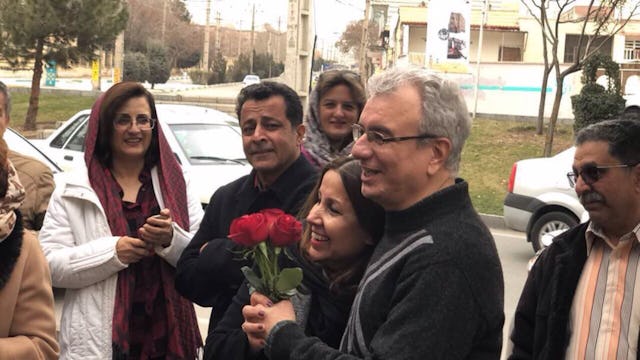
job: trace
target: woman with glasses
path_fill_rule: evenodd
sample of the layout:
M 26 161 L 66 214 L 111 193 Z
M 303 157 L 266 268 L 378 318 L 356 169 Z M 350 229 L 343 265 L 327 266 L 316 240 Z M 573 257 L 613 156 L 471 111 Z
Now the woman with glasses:
M 189 185 L 162 132 L 152 95 L 139 83 L 125 82 L 114 85 L 96 101 L 92 108 L 85 143 L 85 169 L 67 176 L 63 184 L 58 185 L 52 196 L 40 235 L 40 240 L 51 270 L 53 286 L 67 289 L 60 327 L 61 358 L 122 359 L 196 359 L 202 345 L 193 305 L 177 294 L 174 286 L 175 266 L 180 255 L 199 226 L 203 212 L 197 197 L 187 189 Z
M 352 125 L 357 122 L 366 100 L 364 87 L 358 74 L 345 70 L 330 70 L 321 74 L 316 85 L 309 98 L 309 107 L 305 121 L 306 132 L 302 152 L 308 160 L 318 168 L 321 168 L 330 161 L 341 156 L 349 155 L 353 144 Z

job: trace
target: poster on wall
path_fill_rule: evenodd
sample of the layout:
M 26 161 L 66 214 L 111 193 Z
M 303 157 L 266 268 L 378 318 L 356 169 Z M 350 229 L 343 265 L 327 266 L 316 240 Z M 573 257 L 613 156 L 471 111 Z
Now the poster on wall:
M 428 9 L 427 20 L 426 53 L 425 61 L 428 68 L 438 71 L 460 73 L 468 73 L 468 66 L 470 31 L 471 5 L 469 0 L 452 0 L 448 1 L 430 1 Z

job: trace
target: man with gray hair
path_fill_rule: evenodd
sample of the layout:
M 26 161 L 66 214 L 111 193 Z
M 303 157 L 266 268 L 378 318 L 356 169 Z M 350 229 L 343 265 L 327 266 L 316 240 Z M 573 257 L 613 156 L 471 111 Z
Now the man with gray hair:
M 457 85 L 419 69 L 395 68 L 371 78 L 368 85 L 369 97 L 358 124 L 353 126 L 354 144 L 351 154 L 362 162 L 362 194 L 385 207 L 386 213 L 385 234 L 375 249 L 357 292 L 340 348 L 341 354 L 315 339 L 306 338 L 299 327 L 289 321 L 281 321 L 286 302 L 245 307 L 245 329 L 251 340 L 263 329 L 265 335 L 265 353 L 272 359 L 296 358 L 305 359 L 347 358 L 389 359 L 498 359 L 501 353 L 502 339 L 504 289 L 501 266 L 493 238 L 473 207 L 468 192 L 468 184 L 457 176 L 462 148 L 470 132 L 471 121 Z
M 591 125 L 578 132 L 576 139 L 576 148 L 571 172 L 567 174 L 569 183 L 575 190 L 582 204 L 589 213 L 590 220 L 567 231 L 555 238 L 552 245 L 544 250 L 531 269 L 516 310 L 513 331 L 510 337 L 514 347 L 510 359 L 638 359 L 640 344 L 640 293 L 638 289 L 640 279 L 640 120 L 608 120 Z

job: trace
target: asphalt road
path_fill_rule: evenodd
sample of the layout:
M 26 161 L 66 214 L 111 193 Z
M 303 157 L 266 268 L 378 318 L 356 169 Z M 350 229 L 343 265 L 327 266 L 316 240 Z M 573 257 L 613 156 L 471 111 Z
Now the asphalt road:
M 529 260 L 533 255 L 533 251 L 529 243 L 526 242 L 524 233 L 501 229 L 491 229 L 494 236 L 503 268 L 505 288 L 505 313 L 506 319 L 504 331 L 504 338 L 506 343 L 511 322 L 521 291 L 526 280 L 527 272 L 527 264 Z M 204 340 L 206 337 L 210 312 L 210 308 L 203 308 L 196 305 L 196 312 L 200 329 Z M 63 302 L 63 291 L 56 289 L 56 314 L 59 321 L 59 318 Z

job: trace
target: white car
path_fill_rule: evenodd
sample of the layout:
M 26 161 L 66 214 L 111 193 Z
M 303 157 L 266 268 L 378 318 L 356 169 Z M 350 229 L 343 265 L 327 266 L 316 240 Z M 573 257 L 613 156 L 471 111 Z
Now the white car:
M 260 78 L 259 76 L 250 74 L 251 75 L 246 75 L 242 81 L 244 86 L 260 83 Z
M 539 158 L 522 160 L 514 163 L 509 179 L 508 188 L 508 193 L 504 201 L 504 217 L 505 225 L 514 230 L 526 232 L 528 241 L 532 243 L 533 248 L 536 252 L 549 244 L 547 233 L 559 234 L 558 230 L 565 230 L 578 224 L 581 219 L 588 219 L 585 209 L 580 203 L 575 191 L 568 182 L 567 173 L 571 172 L 575 148 L 574 146 L 550 158 Z
M 633 94 L 625 96 L 625 109 L 623 113 L 623 117 L 631 119 L 640 120 L 640 93 L 638 94 Z
M 62 170 L 57 164 L 30 141 L 14 130 L 10 128 L 8 128 L 3 137 L 7 144 L 9 149 L 14 151 L 37 159 L 49 167 L 54 175 L 54 178 L 57 178 L 57 174 L 61 174 Z
M 156 104 L 159 123 L 177 159 L 186 170 L 201 202 L 205 206 L 209 201 L 213 193 L 221 186 L 249 173 L 252 169 L 246 159 L 242 146 L 242 140 L 236 119 L 220 111 L 200 106 L 165 104 Z M 90 112 L 88 109 L 79 112 L 69 119 L 46 139 L 35 143 L 66 172 L 80 166 L 84 166 L 84 139 L 87 131 Z

